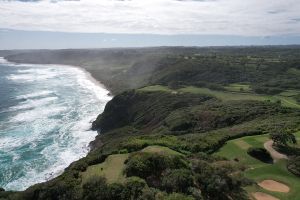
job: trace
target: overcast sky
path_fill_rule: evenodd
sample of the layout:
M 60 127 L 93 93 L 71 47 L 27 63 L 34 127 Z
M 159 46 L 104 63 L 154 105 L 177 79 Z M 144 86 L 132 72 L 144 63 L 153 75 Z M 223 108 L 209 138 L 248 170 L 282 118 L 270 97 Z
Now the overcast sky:
M 244 37 L 291 37 L 300 36 L 300 0 L 0 0 L 0 29 L 4 30 L 8 29 L 17 30 L 86 33 L 150 34 L 171 35 L 217 35 L 221 36 L 226 35 Z

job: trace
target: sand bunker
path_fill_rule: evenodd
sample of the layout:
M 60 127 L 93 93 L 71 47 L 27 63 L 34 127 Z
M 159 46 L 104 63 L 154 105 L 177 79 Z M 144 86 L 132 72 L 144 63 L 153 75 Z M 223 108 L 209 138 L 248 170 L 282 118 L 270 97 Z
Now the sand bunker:
M 265 180 L 257 184 L 261 187 L 265 189 L 270 191 L 281 192 L 285 193 L 289 192 L 290 188 L 286 185 L 276 181 L 272 180 Z
M 281 200 L 277 198 L 267 194 L 261 192 L 257 192 L 252 194 L 256 200 Z
M 264 148 L 268 151 L 275 162 L 278 160 L 283 159 L 288 159 L 288 157 L 287 156 L 276 151 L 273 147 L 273 142 L 274 144 L 273 140 L 270 140 L 264 143 Z

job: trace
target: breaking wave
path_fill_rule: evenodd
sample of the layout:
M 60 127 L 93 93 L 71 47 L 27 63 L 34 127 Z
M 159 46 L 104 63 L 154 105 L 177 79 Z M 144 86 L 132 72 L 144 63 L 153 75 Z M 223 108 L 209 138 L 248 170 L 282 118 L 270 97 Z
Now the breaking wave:
M 4 86 L 5 90 L 0 92 L 4 94 L 0 98 L 1 103 L 0 112 L 0 186 L 8 190 L 23 190 L 34 184 L 45 181 L 58 175 L 71 163 L 86 155 L 89 150 L 89 144 L 95 137 L 98 133 L 90 130 L 91 124 L 98 114 L 102 112 L 106 104 L 111 98 L 105 88 L 93 80 L 88 73 L 78 68 L 69 66 L 57 65 L 38 65 L 16 64 L 10 63 L 0 58 L 0 84 Z

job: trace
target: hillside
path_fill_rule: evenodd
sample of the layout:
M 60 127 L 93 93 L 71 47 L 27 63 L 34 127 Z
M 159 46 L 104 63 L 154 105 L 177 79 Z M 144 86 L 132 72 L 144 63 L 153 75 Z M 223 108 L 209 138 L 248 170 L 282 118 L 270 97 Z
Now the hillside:
M 232 83 L 243 83 L 250 84 L 256 92 L 273 94 L 278 93 L 284 89 L 299 89 L 299 53 L 300 46 L 279 46 L 267 47 L 210 47 L 212 48 L 172 47 L 142 48 L 119 49 L 53 50 L 11 51 L 0 51 L 9 61 L 24 63 L 57 64 L 62 64 L 80 66 L 84 68 L 88 71 L 97 79 L 104 84 L 115 94 L 119 93 L 128 89 L 133 89 L 148 85 L 159 84 L 175 86 L 180 85 L 191 85 L 217 88 L 222 89 L 222 86 Z
M 16 62 L 63 64 L 82 66 L 112 91 L 115 96 L 106 106 L 104 112 L 92 123 L 92 128 L 100 133 L 91 144 L 91 152 L 84 158 L 71 164 L 62 175 L 45 183 L 37 184 L 22 192 L 0 192 L 0 199 L 22 199 L 29 200 L 60 199 L 84 199 L 88 200 L 105 199 L 190 200 L 194 199 L 237 200 L 256 198 L 266 195 L 282 199 L 296 200 L 300 198 L 299 193 L 300 181 L 298 168 L 300 155 L 299 145 L 289 140 L 284 144 L 275 144 L 272 148 L 286 155 L 289 160 L 283 160 L 266 162 L 251 156 L 254 151 L 269 158 L 269 154 L 264 147 L 265 142 L 269 141 L 270 135 L 295 135 L 295 141 L 299 140 L 300 120 L 300 70 L 299 47 L 295 46 L 274 47 L 166 48 L 87 50 L 64 50 L 6 53 L 8 60 Z M 283 193 L 269 190 L 260 186 L 263 181 L 268 179 L 280 182 L 289 189 Z

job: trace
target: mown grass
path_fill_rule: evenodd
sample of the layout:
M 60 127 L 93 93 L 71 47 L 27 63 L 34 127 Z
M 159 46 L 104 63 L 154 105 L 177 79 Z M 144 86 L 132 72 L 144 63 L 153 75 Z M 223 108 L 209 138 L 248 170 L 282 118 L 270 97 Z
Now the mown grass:
M 237 84 L 232 84 L 227 87 L 228 91 L 218 91 L 205 88 L 190 86 L 185 87 L 175 90 L 169 88 L 165 86 L 159 85 L 149 86 L 142 88 L 141 87 L 138 91 L 150 92 L 153 91 L 160 91 L 174 93 L 174 94 L 179 93 L 187 93 L 202 94 L 214 96 L 219 99 L 223 101 L 242 100 L 268 101 L 275 102 L 280 101 L 282 106 L 294 108 L 300 108 L 300 106 L 292 96 L 286 96 L 289 94 L 295 94 L 298 92 L 296 91 L 286 91 L 286 93 L 280 93 L 282 94 L 271 96 L 273 95 L 261 95 L 248 92 L 251 90 L 249 85 Z M 245 88 L 244 91 L 239 91 L 241 87 Z
M 150 146 L 143 148 L 145 149 L 140 150 L 143 152 L 156 153 L 162 154 L 175 155 L 183 155 L 183 154 L 173 150 L 167 147 L 166 147 L 155 145 L 151 146 Z
M 233 92 L 251 92 L 251 88 L 249 84 L 233 83 L 235 84 L 228 84 L 230 85 L 223 87 L 227 90 Z
M 246 93 L 230 92 L 223 91 L 219 91 L 211 90 L 207 88 L 202 88 L 190 86 L 187 87 L 179 89 L 180 92 L 186 92 L 198 94 L 203 94 L 215 96 L 217 98 L 224 101 L 237 100 L 253 100 L 264 101 L 269 99 L 264 96 Z
M 300 91 L 294 90 L 287 90 L 285 91 L 284 91 L 279 94 L 280 96 L 291 97 L 295 96 L 300 93 Z
M 159 85 L 152 85 L 154 86 L 149 86 L 138 89 L 138 91 L 151 92 L 160 91 L 169 92 L 173 92 L 175 91 L 165 86 Z
M 125 174 L 124 176 L 123 172 L 125 168 L 125 162 L 126 160 L 129 156 L 129 154 L 115 154 L 108 156 L 104 162 L 99 164 L 93 165 L 88 167 L 86 171 L 81 174 L 82 178 L 82 184 L 86 183 L 90 178 L 102 176 L 106 178 L 108 183 L 123 183 L 126 179 Z M 155 153 L 171 155 L 184 155 L 167 147 L 166 147 L 155 145 L 152 146 L 149 146 L 141 150 L 143 152 Z
M 263 143 L 268 140 L 268 135 L 261 135 L 257 136 L 249 136 L 229 141 L 218 151 L 214 154 L 231 159 L 229 160 L 237 159 L 242 163 L 248 166 L 251 165 L 251 167 L 259 167 L 265 165 L 262 162 L 248 155 L 247 152 L 248 148 L 244 148 L 247 147 L 263 147 Z
M 282 200 L 298 200 L 300 195 L 300 178 L 294 175 L 287 170 L 285 160 L 281 160 L 273 164 L 267 164 L 255 159 L 247 154 L 247 149 L 242 146 L 245 142 L 248 145 L 245 146 L 259 147 L 263 147 L 264 142 L 268 140 L 268 135 L 262 135 L 258 136 L 250 136 L 237 139 L 229 141 L 217 152 L 214 154 L 225 157 L 231 160 L 236 159 L 240 162 L 248 167 L 244 174 L 246 177 L 258 182 L 266 179 L 270 179 L 278 181 L 283 183 L 289 186 L 291 190 L 287 193 L 272 192 L 264 189 L 256 185 L 246 187 L 246 189 L 249 193 L 258 192 L 262 192 L 267 193 L 278 198 Z M 294 133 L 299 141 L 300 138 L 300 132 Z
M 82 182 L 83 184 L 87 182 L 91 178 L 99 176 L 103 176 L 107 179 L 108 183 L 112 183 L 117 182 L 121 183 L 124 182 L 125 178 L 124 173 L 123 175 L 123 170 L 125 166 L 124 161 L 128 158 L 129 154 L 115 154 L 107 157 L 107 159 L 102 163 L 94 165 L 88 167 L 86 171 L 82 173 Z
M 261 167 L 249 170 L 245 172 L 245 176 L 257 182 L 259 182 L 266 179 L 271 179 L 285 184 L 290 187 L 290 191 L 288 193 L 272 192 L 264 189 L 258 186 L 253 186 L 246 189 L 250 192 L 258 191 L 262 192 L 267 193 L 280 199 L 281 200 L 299 200 L 300 194 L 300 178 L 294 175 L 287 170 L 286 165 L 286 161 L 284 160 L 280 160 L 282 161 L 278 161 L 276 164 L 270 165 L 265 165 Z

